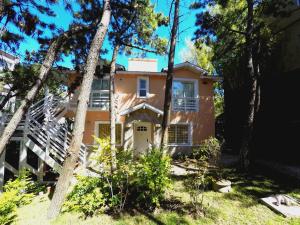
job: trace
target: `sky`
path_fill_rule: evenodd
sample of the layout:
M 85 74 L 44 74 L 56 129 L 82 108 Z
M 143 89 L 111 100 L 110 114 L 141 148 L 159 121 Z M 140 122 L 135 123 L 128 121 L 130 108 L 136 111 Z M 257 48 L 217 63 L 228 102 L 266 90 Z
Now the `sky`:
M 196 11 L 189 9 L 189 5 L 195 1 L 191 0 L 181 0 L 180 7 L 180 14 L 179 37 L 177 41 L 175 57 L 175 64 L 179 63 L 183 61 L 180 56 L 180 52 L 186 48 L 186 40 L 190 40 L 193 36 L 195 29 Z M 58 5 L 54 6 L 53 9 L 57 16 L 54 18 L 45 17 L 41 19 L 46 21 L 55 23 L 58 28 L 62 28 L 65 30 L 67 29 L 72 20 L 71 15 L 65 11 L 61 0 Z M 40 47 L 37 41 L 31 38 L 26 38 L 24 42 L 20 46 L 18 53 L 21 58 L 25 55 L 25 50 L 36 50 Z M 165 15 L 169 15 L 169 6 L 172 0 L 152 0 L 152 3 L 155 4 L 155 8 L 156 12 L 161 12 Z M 158 69 L 159 71 L 163 68 L 167 67 L 167 63 L 168 59 L 167 55 L 163 56 L 148 53 L 145 58 L 156 58 L 158 61 Z M 170 27 L 164 27 L 159 29 L 157 32 L 160 37 L 164 37 L 169 39 L 170 35 Z M 112 53 L 112 48 L 106 39 L 102 48 L 109 50 L 108 53 L 100 57 L 110 60 Z M 119 55 L 117 59 L 117 63 L 124 65 L 127 69 L 127 60 L 132 56 Z M 65 57 L 63 61 L 56 64 L 66 67 L 72 68 L 71 57 Z

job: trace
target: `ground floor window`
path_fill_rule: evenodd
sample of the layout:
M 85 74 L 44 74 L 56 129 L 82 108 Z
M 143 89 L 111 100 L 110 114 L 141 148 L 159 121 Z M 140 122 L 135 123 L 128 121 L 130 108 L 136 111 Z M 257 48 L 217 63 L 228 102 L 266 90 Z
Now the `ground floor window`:
M 190 144 L 189 135 L 189 124 L 171 124 L 168 129 L 168 142 L 171 146 L 172 144 L 179 145 L 186 145 Z
M 99 123 L 98 126 L 98 137 L 101 139 L 109 139 L 110 137 L 110 124 L 108 123 Z M 121 145 L 122 138 L 122 125 L 119 123 L 116 124 L 116 130 L 116 145 Z

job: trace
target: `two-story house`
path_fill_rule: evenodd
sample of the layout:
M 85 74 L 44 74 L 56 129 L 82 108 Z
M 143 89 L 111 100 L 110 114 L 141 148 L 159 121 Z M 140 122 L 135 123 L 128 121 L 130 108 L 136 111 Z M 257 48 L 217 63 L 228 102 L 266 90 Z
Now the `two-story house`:
M 132 149 L 136 152 L 143 152 L 150 146 L 157 146 L 160 140 L 166 78 L 166 68 L 159 72 L 157 72 L 157 59 L 129 59 L 128 64 L 128 70 L 121 69 L 116 71 L 115 76 L 115 88 L 117 111 L 116 131 L 117 145 L 122 146 L 127 149 Z M 216 78 L 211 76 L 207 76 L 207 72 L 199 67 L 188 62 L 175 65 L 174 72 L 170 121 L 170 126 L 168 130 L 168 138 L 169 152 L 173 155 L 179 152 L 185 153 L 189 153 L 194 146 L 200 145 L 203 140 L 215 134 L 215 128 L 213 96 L 213 84 Z M 102 138 L 109 137 L 110 131 L 109 92 L 109 74 L 100 79 L 96 77 L 93 82 L 89 106 L 86 119 L 84 138 L 83 142 L 87 145 L 92 145 L 94 141 L 93 135 Z M 73 108 L 76 104 L 76 96 L 76 91 L 73 100 Z M 71 74 L 72 80 L 76 74 Z M 69 112 L 69 116 L 72 116 L 72 112 Z
M 61 97 L 48 94 L 44 98 L 33 104 L 13 135 L 10 142 L 0 157 L 0 188 L 6 181 L 14 176 L 21 168 L 28 168 L 36 179 L 47 182 L 52 181 L 57 177 L 54 172 L 60 172 L 70 144 L 71 136 L 70 124 L 64 118 L 74 119 L 79 87 L 77 87 L 69 99 L 62 99 Z M 145 152 L 149 147 L 158 145 L 160 140 L 166 78 L 166 70 L 157 71 L 157 59 L 129 59 L 128 70 L 119 64 L 115 73 L 115 87 L 117 119 L 116 124 L 116 138 L 117 146 L 126 149 L 132 149 L 136 154 Z M 215 129 L 213 94 L 213 85 L 217 78 L 207 75 L 206 71 L 195 65 L 187 62 L 175 65 L 170 120 L 170 125 L 168 129 L 168 147 L 170 155 L 175 155 L 179 153 L 188 154 L 195 146 L 199 146 L 204 139 L 214 135 Z M 80 153 L 80 161 L 84 166 L 89 157 L 89 147 L 96 143 L 93 136 L 104 138 L 109 138 L 110 134 L 109 90 L 110 84 L 109 68 L 101 68 L 94 78 L 86 119 L 83 142 Z M 76 86 L 73 82 L 80 80 L 80 73 L 75 71 L 68 71 L 69 77 L 69 89 Z M 0 117 L 0 134 L 12 115 L 6 114 Z

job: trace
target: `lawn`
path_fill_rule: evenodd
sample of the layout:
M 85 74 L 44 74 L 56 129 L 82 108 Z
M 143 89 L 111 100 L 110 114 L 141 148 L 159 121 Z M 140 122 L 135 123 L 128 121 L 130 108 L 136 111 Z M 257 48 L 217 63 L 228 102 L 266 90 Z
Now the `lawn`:
M 132 210 L 121 215 L 100 215 L 85 219 L 74 213 L 66 213 L 61 215 L 57 220 L 50 222 L 45 219 L 47 208 L 50 202 L 47 196 L 37 196 L 30 205 L 24 206 L 18 209 L 18 219 L 15 224 L 27 225 L 68 224 L 76 225 L 79 224 L 106 224 L 104 225 L 113 224 L 171 224 L 220 224 L 224 225 L 229 224 L 268 224 L 272 225 L 281 224 L 300 224 L 300 219 L 291 219 L 285 218 L 275 213 L 259 202 L 259 198 L 280 192 L 284 193 L 288 193 L 296 197 L 300 198 L 300 190 L 298 184 L 284 179 L 276 180 L 264 175 L 239 174 L 232 170 L 227 170 L 227 176 L 233 183 L 233 189 L 231 193 L 224 194 L 211 191 L 205 193 L 204 203 L 206 208 L 205 216 L 196 219 L 191 213 L 190 199 L 184 185 L 184 176 L 172 178 L 173 182 L 172 188 L 167 191 L 166 197 L 166 201 L 161 204 L 161 207 L 151 214 L 137 209 Z

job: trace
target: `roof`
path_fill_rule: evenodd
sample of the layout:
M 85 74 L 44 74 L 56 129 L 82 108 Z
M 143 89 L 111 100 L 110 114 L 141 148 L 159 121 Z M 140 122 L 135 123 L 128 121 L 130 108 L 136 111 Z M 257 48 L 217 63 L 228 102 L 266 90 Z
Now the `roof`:
M 149 104 L 144 102 L 144 103 L 139 104 L 124 110 L 120 112 L 120 115 L 123 116 L 127 114 L 131 113 L 140 109 L 147 109 L 152 111 L 158 114 L 163 115 L 163 111 Z
M 19 58 L 15 56 L 2 50 L 0 50 L 0 56 L 3 56 L 8 58 L 12 60 L 15 60 Z
M 182 68 L 186 68 L 190 69 L 195 72 L 200 72 L 204 75 L 209 75 L 209 72 L 206 70 L 190 62 L 187 61 L 185 62 L 174 65 L 174 70 L 180 69 Z M 167 67 L 162 70 L 162 71 L 167 72 L 168 68 Z

